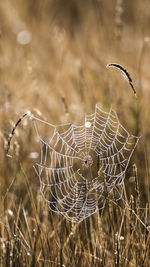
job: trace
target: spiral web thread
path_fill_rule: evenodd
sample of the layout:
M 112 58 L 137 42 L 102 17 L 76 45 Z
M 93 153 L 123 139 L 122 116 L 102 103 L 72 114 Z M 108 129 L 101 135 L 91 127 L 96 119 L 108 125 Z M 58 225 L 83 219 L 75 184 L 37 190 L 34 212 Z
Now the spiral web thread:
M 125 173 L 131 157 L 139 138 L 129 134 L 125 128 L 120 124 L 116 112 L 110 108 L 109 113 L 103 111 L 96 105 L 94 114 L 90 115 L 85 115 L 85 122 L 81 127 L 70 123 L 56 126 L 41 120 L 32 116 L 37 134 L 40 142 L 41 150 L 40 163 L 36 163 L 34 167 L 40 181 L 40 186 L 41 192 L 48 205 L 51 210 L 64 216 L 68 219 L 75 222 L 79 222 L 83 220 L 104 207 L 107 198 L 113 201 L 119 200 L 122 196 L 123 184 Z M 42 139 L 39 133 L 38 123 L 47 124 L 47 130 L 50 135 L 47 140 Z

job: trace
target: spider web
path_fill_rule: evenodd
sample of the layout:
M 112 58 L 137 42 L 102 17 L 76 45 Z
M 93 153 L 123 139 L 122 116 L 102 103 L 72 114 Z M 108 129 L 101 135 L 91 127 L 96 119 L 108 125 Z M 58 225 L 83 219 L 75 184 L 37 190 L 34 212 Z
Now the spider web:
M 41 120 L 31 115 L 40 143 L 41 152 L 40 157 L 40 163 L 36 163 L 34 167 L 40 181 L 40 190 L 50 209 L 55 212 L 61 214 L 71 221 L 80 222 L 94 213 L 103 208 L 108 198 L 114 201 L 121 199 L 123 188 L 123 182 L 125 177 L 125 173 L 131 157 L 139 138 L 129 134 L 125 128 L 119 122 L 116 112 L 110 108 L 109 113 L 102 111 L 96 104 L 95 111 L 92 115 L 85 115 L 85 121 L 83 125 L 79 126 L 69 123 L 56 126 Z M 48 136 L 41 137 L 39 133 L 39 123 L 46 124 Z

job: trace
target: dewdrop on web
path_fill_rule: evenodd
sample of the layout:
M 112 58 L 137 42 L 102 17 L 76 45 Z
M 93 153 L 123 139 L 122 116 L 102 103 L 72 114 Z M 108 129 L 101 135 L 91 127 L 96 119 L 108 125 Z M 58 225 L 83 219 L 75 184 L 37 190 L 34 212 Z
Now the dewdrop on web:
M 86 120 L 85 125 L 86 128 L 90 128 L 91 126 L 91 122 L 87 121 Z

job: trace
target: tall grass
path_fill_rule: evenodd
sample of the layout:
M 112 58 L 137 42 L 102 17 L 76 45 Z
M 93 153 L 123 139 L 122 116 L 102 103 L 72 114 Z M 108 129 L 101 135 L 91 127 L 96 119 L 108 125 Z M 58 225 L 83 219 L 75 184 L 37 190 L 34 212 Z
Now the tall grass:
M 150 36 L 149 13 L 150 4 L 148 0 L 120 1 L 87 1 L 46 1 L 30 1 L 0 1 L 0 111 L 0 266 L 150 266 L 150 226 L 149 211 L 150 197 L 149 175 L 150 167 L 149 163 L 150 141 L 149 116 L 150 108 L 149 104 L 150 94 L 149 86 L 150 82 L 149 73 L 149 39 L 143 39 Z M 97 102 L 107 111 L 112 104 L 118 115 L 121 122 L 130 133 L 137 134 L 141 138 L 128 169 L 125 180 L 123 200 L 115 204 L 108 201 L 102 211 L 98 212 L 79 224 L 71 223 L 60 215 L 49 211 L 40 193 L 39 182 L 33 169 L 34 159 L 30 158 L 30 153 L 36 151 L 36 143 L 34 131 L 30 121 L 26 119 L 17 127 L 15 135 L 11 143 L 10 151 L 13 155 L 12 159 L 5 156 L 8 136 L 18 118 L 28 109 L 54 124 L 71 121 L 78 124 L 82 123 L 84 113 L 92 113 Z M 116 70 L 108 71 L 105 67 L 108 62 L 117 62 L 125 67 L 130 73 L 137 92 L 136 100 L 129 85 Z M 21 44 L 17 38 L 19 33 L 25 29 L 32 34 L 32 39 L 25 45 Z

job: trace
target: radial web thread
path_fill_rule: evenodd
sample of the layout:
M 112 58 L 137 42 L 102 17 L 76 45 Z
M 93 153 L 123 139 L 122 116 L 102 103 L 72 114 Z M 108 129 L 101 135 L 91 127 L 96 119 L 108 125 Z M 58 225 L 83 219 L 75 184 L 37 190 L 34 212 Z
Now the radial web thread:
M 127 167 L 131 157 L 139 138 L 129 134 L 125 128 L 119 122 L 116 112 L 110 108 L 109 113 L 103 111 L 96 105 L 94 114 L 85 116 L 85 122 L 81 127 L 70 123 L 56 126 L 41 120 L 33 116 L 32 117 L 40 143 L 41 148 L 40 163 L 36 163 L 34 167 L 40 181 L 40 186 L 41 192 L 49 207 L 53 211 L 61 214 L 71 221 L 78 222 L 83 220 L 104 207 L 107 198 L 113 201 L 119 200 L 122 196 L 123 184 Z M 40 136 L 38 123 L 47 124 L 47 129 L 50 134 L 47 140 Z

